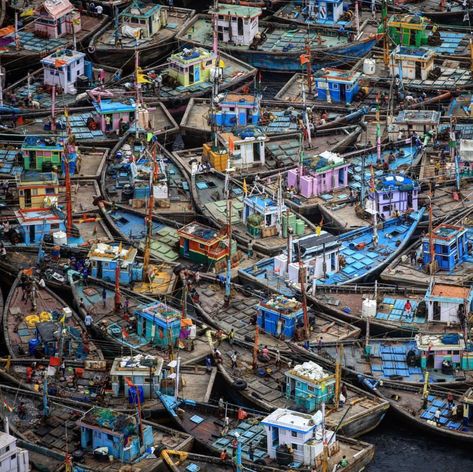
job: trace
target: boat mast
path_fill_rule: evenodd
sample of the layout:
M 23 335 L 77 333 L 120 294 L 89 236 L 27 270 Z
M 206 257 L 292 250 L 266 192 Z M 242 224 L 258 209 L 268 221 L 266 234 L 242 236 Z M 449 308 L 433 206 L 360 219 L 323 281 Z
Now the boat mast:
M 65 186 L 66 208 L 66 233 L 68 238 L 72 236 L 73 222 L 72 196 L 71 189 L 70 169 L 69 162 L 69 150 L 72 145 L 73 136 L 72 134 L 69 117 L 69 112 L 67 108 L 64 111 L 66 119 L 66 125 L 67 133 L 68 137 L 66 143 L 63 147 L 63 155 L 65 171 Z
M 114 306 L 115 312 L 119 312 L 121 305 L 121 294 L 120 287 L 121 265 L 121 260 L 122 244 L 120 241 L 118 252 L 116 263 L 115 274 L 115 289 Z
M 253 349 L 253 360 L 252 358 L 253 369 L 256 369 L 257 365 L 257 359 L 259 343 L 259 328 L 257 323 L 255 326 L 255 333 Z
M 382 5 L 382 19 L 384 35 L 383 42 L 383 60 L 386 67 L 388 67 L 389 63 L 389 40 L 388 36 L 387 15 L 387 5 L 386 0 L 383 0 Z
M 230 170 L 231 172 L 230 163 L 230 152 L 229 154 L 227 164 L 226 174 L 225 179 L 225 187 L 227 210 L 227 243 L 228 249 L 226 270 L 225 289 L 225 306 L 228 306 L 230 301 L 231 295 L 231 260 L 232 238 L 232 203 L 230 195 Z
M 0 62 L 0 107 L 2 107 L 4 103 L 3 102 L 3 78 L 4 76 L 3 69 Z M 29 93 L 29 85 L 28 87 L 28 95 Z M 28 72 L 28 76 L 29 78 L 29 74 Z
M 139 113 L 139 105 L 141 105 L 141 82 L 142 78 L 140 73 L 139 60 L 138 39 L 136 39 L 135 48 L 135 81 L 136 95 L 135 118 L 135 138 L 138 139 L 138 135 Z
M 307 35 L 307 36 L 305 40 L 305 51 L 306 55 L 304 59 L 306 67 L 306 76 L 308 91 L 309 94 L 312 94 L 313 91 L 312 86 L 313 88 L 312 71 L 312 63 L 311 50 L 309 36 L 309 28 L 308 26 Z
M 371 191 L 372 195 L 374 204 L 373 205 L 373 244 L 375 247 L 378 245 L 378 241 L 377 218 L 377 208 L 375 192 L 375 186 L 374 169 L 372 165 L 371 166 L 370 193 Z
M 435 251 L 433 239 L 433 221 L 432 198 L 432 190 L 430 187 L 429 206 L 429 246 L 430 260 L 429 269 L 430 275 L 433 275 L 434 271 L 435 261 Z
M 322 464 L 322 472 L 328 472 L 328 450 L 327 437 L 325 425 L 325 417 L 326 413 L 325 402 L 324 403 L 323 401 L 321 411 L 322 409 L 322 437 L 323 443 Z
M 335 377 L 336 381 L 335 386 L 335 410 L 338 410 L 340 405 L 341 382 L 342 374 L 342 370 L 341 365 L 342 367 L 343 351 L 343 344 L 340 344 L 337 348 L 337 356 L 335 368 Z
M 309 339 L 310 334 L 308 314 L 307 303 L 307 296 L 305 288 L 306 268 L 303 263 L 301 255 L 300 244 L 298 242 L 298 249 L 299 271 L 299 275 L 300 289 L 302 297 L 303 314 L 304 330 L 305 339 Z
M 211 130 L 213 145 L 214 150 L 216 151 L 218 146 L 217 129 L 216 121 L 215 116 L 215 102 L 217 98 L 218 94 L 218 84 L 220 67 L 220 63 L 218 47 L 218 0 L 214 0 L 214 4 L 212 14 L 213 43 L 213 52 L 215 56 L 215 73 L 213 79 L 212 93 L 211 100 L 211 111 L 210 109 L 212 119 L 210 120 L 211 124 Z
M 150 185 L 149 192 L 147 213 L 146 220 L 147 229 L 145 243 L 143 263 L 143 269 L 145 276 L 148 272 L 150 263 L 151 247 L 153 224 L 154 193 L 154 185 L 157 181 L 158 175 L 158 167 L 156 159 L 156 149 L 157 145 L 155 142 L 151 150 L 152 164 L 152 172 L 150 175 Z
M 43 412 L 43 417 L 45 417 L 49 416 L 49 412 L 48 395 L 48 383 L 47 376 L 45 376 L 43 382 L 43 409 L 42 414 Z
M 307 141 L 310 148 L 312 144 L 311 130 L 310 129 L 309 117 L 307 107 L 306 98 L 305 85 L 303 81 L 302 84 L 302 92 L 303 108 L 304 118 L 306 129 L 306 133 Z

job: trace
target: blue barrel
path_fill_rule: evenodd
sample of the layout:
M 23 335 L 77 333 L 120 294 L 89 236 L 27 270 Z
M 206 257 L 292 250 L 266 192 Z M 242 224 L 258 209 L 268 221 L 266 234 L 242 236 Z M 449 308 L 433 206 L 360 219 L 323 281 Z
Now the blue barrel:
M 129 404 L 136 405 L 138 402 L 137 392 L 135 387 L 130 387 L 128 391 L 128 398 Z M 139 385 L 138 390 L 140 404 L 144 404 L 144 393 L 143 388 Z
M 59 259 L 60 257 L 60 246 L 54 246 L 51 251 L 51 257 L 54 259 Z
M 215 122 L 217 126 L 222 126 L 224 122 L 224 117 L 222 113 L 221 112 L 217 112 L 215 115 Z
M 89 80 L 92 81 L 93 79 L 93 67 L 92 62 L 85 60 L 84 63 L 84 75 L 86 75 Z
M 34 338 L 29 340 L 28 347 L 29 355 L 33 356 L 36 354 L 36 350 L 37 348 L 41 343 L 40 339 Z

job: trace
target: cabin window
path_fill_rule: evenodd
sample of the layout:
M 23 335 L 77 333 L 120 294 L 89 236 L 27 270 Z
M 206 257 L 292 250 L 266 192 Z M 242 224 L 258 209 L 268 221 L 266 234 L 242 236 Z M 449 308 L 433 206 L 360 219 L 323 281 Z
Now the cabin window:
M 113 435 L 109 434 L 107 434 L 107 439 L 111 441 L 113 441 Z
M 51 231 L 59 230 L 60 228 L 59 224 L 51 224 Z
M 55 189 L 53 188 L 46 188 L 45 191 L 46 195 L 50 195 L 55 194 Z
M 199 248 L 201 249 L 205 249 L 206 245 L 205 247 L 205 244 L 199 244 Z
M 382 211 L 385 212 L 389 212 L 390 210 L 390 205 L 385 205 L 382 207 Z
M 298 450 L 298 444 L 292 443 L 292 444 L 291 446 L 293 450 Z M 297 432 L 296 435 L 297 437 Z
M 293 431 L 291 431 L 292 438 L 293 437 L 297 437 L 297 432 Z

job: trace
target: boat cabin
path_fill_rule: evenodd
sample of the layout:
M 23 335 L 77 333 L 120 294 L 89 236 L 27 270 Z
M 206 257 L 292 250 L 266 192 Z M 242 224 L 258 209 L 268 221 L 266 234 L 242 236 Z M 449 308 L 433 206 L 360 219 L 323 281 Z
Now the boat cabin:
M 271 298 L 260 302 L 257 306 L 257 323 L 261 330 L 271 335 L 288 339 L 293 339 L 296 333 L 296 329 L 303 320 L 303 309 L 302 304 L 294 299 L 288 298 L 282 295 L 276 295 Z
M 276 200 L 264 194 L 257 194 L 244 197 L 243 204 L 244 204 L 242 218 L 243 223 L 247 226 L 248 232 L 255 237 L 268 237 L 275 236 L 281 233 L 282 229 L 282 220 L 281 216 L 287 209 L 283 202 L 279 204 Z
M 49 137 L 44 137 L 31 135 L 24 138 L 21 148 L 21 153 L 23 160 L 23 166 L 24 170 L 35 170 L 41 172 L 49 172 L 59 168 L 63 159 L 64 151 L 64 146 L 62 138 L 53 136 Z
M 441 224 L 433 229 L 432 239 L 428 233 L 422 240 L 423 254 L 423 262 L 426 267 L 431 261 L 431 249 L 433 250 L 434 258 L 438 269 L 449 272 L 455 270 L 456 267 L 463 262 L 468 255 L 468 246 L 467 229 L 462 226 L 458 226 L 447 224 Z M 433 248 L 431 248 L 431 239 L 432 243 Z
M 102 243 L 94 243 L 87 256 L 91 264 L 90 268 L 92 277 L 100 279 L 108 282 L 115 283 L 117 266 L 120 263 L 120 283 L 124 285 L 128 285 L 135 281 L 139 281 L 143 280 L 143 264 L 136 262 L 137 249 L 132 247 L 124 248 L 119 244 L 114 245 Z
M 421 47 L 428 44 L 429 30 L 431 23 L 429 19 L 418 15 L 408 14 L 400 14 L 398 15 L 393 15 L 388 21 L 387 25 L 389 37 L 396 45 Z
M 281 452 L 287 453 L 289 447 L 293 454 L 293 462 L 298 462 L 308 466 L 313 466 L 323 453 L 324 446 L 323 441 L 324 437 L 323 430 L 323 419 L 322 412 L 319 410 L 316 414 L 312 415 L 281 408 L 279 408 L 264 418 L 261 422 L 265 429 L 267 440 L 267 452 L 271 459 L 277 459 Z M 325 430 L 325 438 L 328 443 L 328 455 L 331 456 L 339 450 L 335 432 Z
M 359 82 L 362 74 L 359 72 L 325 68 L 316 74 L 314 78 L 318 99 L 324 101 L 331 103 L 351 104 L 355 100 L 360 88 Z
M 413 132 L 423 134 L 430 132 L 435 136 L 440 122 L 441 112 L 426 110 L 401 110 L 394 120 L 394 124 L 397 128 L 398 132 L 400 130 L 408 133 L 409 136 Z
M 368 192 L 368 199 L 367 204 L 370 208 L 370 213 L 376 212 L 385 220 L 411 210 L 417 211 L 418 207 L 418 194 L 420 187 L 418 183 L 408 177 L 401 175 L 384 175 L 379 179 L 373 192 Z
M 434 67 L 435 52 L 429 49 L 398 46 L 391 54 L 390 58 L 391 62 L 389 70 L 391 75 L 398 76 L 402 79 L 403 78 L 414 80 L 427 80 L 430 73 Z
M 1 472 L 30 472 L 29 457 L 29 453 L 27 449 L 24 449 L 17 446 L 17 438 L 5 432 L 0 432 L 0 456 Z
M 135 38 L 138 40 L 149 39 L 159 31 L 167 26 L 168 20 L 167 10 L 161 4 L 147 3 L 143 3 L 135 0 L 133 3 L 122 11 L 119 16 L 119 20 L 121 23 L 121 32 L 123 36 Z
M 135 120 L 137 106 L 133 98 L 120 100 L 102 99 L 92 102 L 95 109 L 95 121 L 92 117 L 86 125 L 93 131 L 97 128 L 103 132 L 106 133 L 121 131 L 124 126 L 130 126 Z
M 468 317 L 471 310 L 473 299 L 473 289 L 468 287 L 432 282 L 429 287 L 426 293 L 425 298 L 428 320 L 430 322 L 437 322 L 451 324 L 463 324 L 466 318 Z
M 180 312 L 164 303 L 159 301 L 139 307 L 134 311 L 134 315 L 137 319 L 137 335 L 144 338 L 155 346 L 165 349 L 170 346 L 175 346 L 181 332 L 181 319 L 182 315 Z
M 473 369 L 473 353 L 466 349 L 465 341 L 462 334 L 454 333 L 448 333 L 446 334 L 419 334 L 415 336 L 417 350 L 420 352 L 420 367 L 425 370 L 432 369 L 442 370 L 444 374 L 452 374 L 454 369 L 469 370 Z
M 212 121 L 219 127 L 229 127 L 254 125 L 258 124 L 260 117 L 259 103 L 255 96 L 250 94 L 227 93 L 224 98 L 218 101 L 217 109 L 211 116 Z
M 90 73 L 92 79 L 92 68 L 90 62 L 85 60 L 86 55 L 81 52 L 68 49 L 60 49 L 40 60 L 43 67 L 43 81 L 45 86 L 53 87 L 54 86 L 62 89 L 63 93 L 75 95 L 77 92 L 75 85 L 78 77 L 85 75 L 85 63 L 88 62 Z M 58 91 L 55 92 L 59 95 Z
M 297 257 L 300 247 L 300 253 L 304 269 L 305 283 L 320 278 L 324 278 L 339 271 L 339 256 L 341 244 L 338 238 L 324 231 L 318 231 L 314 234 L 310 234 L 292 242 L 291 253 L 288 260 L 288 254 L 282 254 L 274 257 L 273 265 L 273 269 L 275 273 L 288 279 L 291 283 L 300 284 L 300 265 Z
M 470 387 L 463 395 L 461 401 L 463 408 L 463 422 L 462 420 L 464 426 L 469 427 L 473 421 L 473 387 Z
M 213 13 L 217 15 L 217 22 L 218 40 L 221 42 L 234 44 L 240 46 L 249 46 L 253 41 L 259 30 L 259 17 L 262 13 L 262 9 L 240 5 L 219 4 L 217 11 Z
M 322 404 L 332 403 L 335 395 L 335 375 L 327 373 L 319 365 L 312 361 L 309 361 L 302 364 L 296 365 L 290 370 L 285 373 L 286 385 L 286 397 L 290 400 L 294 402 L 297 408 L 309 413 L 313 412 L 321 408 Z
M 308 160 L 304 161 L 303 174 L 299 179 L 299 169 L 295 168 L 288 171 L 287 176 L 287 185 L 289 189 L 293 188 L 298 190 L 299 194 L 306 198 L 316 197 L 322 194 L 328 193 L 348 186 L 348 170 L 351 164 L 345 161 L 343 157 L 330 151 L 325 151 L 319 155 Z
M 178 230 L 179 240 L 179 250 L 180 256 L 197 263 L 203 264 L 206 266 L 212 266 L 218 262 L 225 259 L 228 255 L 228 248 L 226 243 L 227 235 L 212 228 L 196 222 L 192 222 Z
M 22 210 L 36 208 L 49 208 L 57 206 L 59 194 L 59 181 L 56 173 L 52 172 L 43 172 L 27 171 L 22 174 L 17 182 L 17 186 L 19 199 L 19 208 Z
M 27 209 L 19 209 L 14 212 L 19 224 L 19 231 L 21 240 L 26 246 L 39 244 L 44 238 L 49 239 L 56 245 L 66 245 L 68 241 L 66 233 L 65 217 L 59 209 L 43 208 L 31 208 Z
M 143 455 L 146 450 L 154 445 L 154 437 L 152 427 L 147 424 L 140 424 L 142 420 L 137 419 L 136 415 L 130 415 L 106 408 L 94 407 L 83 415 L 81 419 L 77 421 L 77 425 L 81 427 L 81 448 L 84 450 L 93 451 L 99 448 L 106 448 L 108 455 L 123 463 L 131 463 Z
M 316 23 L 330 26 L 336 24 L 344 14 L 343 0 L 323 0 L 325 1 L 308 0 L 303 10 L 306 16 L 311 19 L 315 19 Z
M 128 398 L 130 404 L 135 404 L 138 396 L 141 404 L 148 398 L 156 398 L 156 393 L 159 389 L 160 382 L 163 364 L 163 358 L 156 356 L 138 354 L 140 355 L 115 358 L 110 371 L 112 391 L 114 397 L 124 397 Z
M 243 130 L 225 133 L 219 133 L 218 137 L 222 145 L 228 150 L 231 167 L 238 169 L 244 169 L 256 166 L 264 166 L 265 162 L 265 142 L 267 139 L 266 135 L 257 128 L 248 127 Z
M 200 47 L 196 47 L 192 49 L 183 48 L 183 51 L 171 55 L 168 61 L 169 67 L 166 73 L 175 80 L 181 87 L 188 87 L 193 85 L 211 81 L 216 65 L 216 55 L 212 52 Z
M 81 15 L 79 11 L 74 9 L 69 0 L 45 0 L 39 8 L 34 21 L 34 31 L 36 36 L 48 39 L 56 39 L 69 34 L 78 34 L 81 30 Z

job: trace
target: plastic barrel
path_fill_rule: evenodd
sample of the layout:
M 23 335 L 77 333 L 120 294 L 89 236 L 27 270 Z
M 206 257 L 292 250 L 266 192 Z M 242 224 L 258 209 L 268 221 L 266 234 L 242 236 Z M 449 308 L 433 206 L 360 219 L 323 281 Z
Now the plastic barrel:
M 52 248 L 51 255 L 52 257 L 58 259 L 60 256 L 60 246 L 57 245 Z
M 296 222 L 296 233 L 299 237 L 300 236 L 304 234 L 305 227 L 305 224 L 303 220 L 299 219 L 297 219 Z
M 28 347 L 29 355 L 33 356 L 36 354 L 36 350 L 37 348 L 41 343 L 39 339 L 35 338 L 29 340 Z

